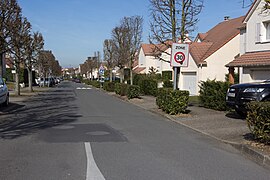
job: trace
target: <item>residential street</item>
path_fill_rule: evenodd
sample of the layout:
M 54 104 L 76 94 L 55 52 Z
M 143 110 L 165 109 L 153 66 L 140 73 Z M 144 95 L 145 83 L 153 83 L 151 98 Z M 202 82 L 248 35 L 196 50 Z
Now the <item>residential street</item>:
M 10 113 L 4 113 L 0 115 L 0 180 L 46 180 L 50 179 L 55 180 L 86 180 L 96 179 L 117 180 L 150 180 L 205 179 L 209 180 L 214 179 L 241 179 L 245 180 L 250 179 L 268 180 L 270 176 L 269 170 L 244 157 L 236 150 L 230 146 L 180 125 L 170 121 L 163 117 L 148 111 L 91 87 L 78 83 L 64 81 L 56 87 L 47 92 L 40 92 L 38 96 L 31 97 L 22 102 L 16 102 L 10 105 Z

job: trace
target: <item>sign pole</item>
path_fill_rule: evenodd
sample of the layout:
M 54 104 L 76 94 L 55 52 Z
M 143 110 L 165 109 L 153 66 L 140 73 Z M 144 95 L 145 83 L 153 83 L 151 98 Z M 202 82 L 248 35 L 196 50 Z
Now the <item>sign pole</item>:
M 176 90 L 177 88 L 177 67 L 173 67 L 174 69 L 174 84 L 173 89 Z

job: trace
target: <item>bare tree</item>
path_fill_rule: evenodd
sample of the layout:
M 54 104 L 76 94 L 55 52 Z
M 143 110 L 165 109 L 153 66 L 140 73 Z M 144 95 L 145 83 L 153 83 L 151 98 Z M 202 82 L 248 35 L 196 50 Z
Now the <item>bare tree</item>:
M 9 52 L 9 48 L 11 32 L 10 32 L 16 25 L 17 20 L 20 16 L 21 18 L 21 9 L 17 3 L 17 1 L 15 0 L 1 0 L 0 3 L 0 76 L 4 77 L 3 68 L 3 58 L 5 53 L 8 52 Z
M 124 77 L 124 68 L 129 59 L 128 54 L 129 56 L 128 49 L 128 40 L 127 42 L 128 29 L 122 26 L 116 26 L 112 31 L 112 39 L 114 48 L 114 52 L 113 56 L 114 60 L 115 58 L 116 66 L 118 66 L 120 70 L 120 81 L 122 84 Z
M 171 47 L 172 42 L 177 42 L 177 38 L 179 38 L 181 42 L 185 42 L 187 35 L 194 31 L 199 20 L 198 17 L 203 7 L 203 0 L 150 0 L 151 8 L 150 7 L 151 16 L 151 20 L 150 24 L 151 32 L 149 39 L 150 43 L 155 45 L 153 51 L 156 55 L 158 59 L 165 61 L 161 57 L 162 52 L 169 54 L 165 50 Z M 178 68 L 174 68 L 174 89 L 177 89 L 177 79 L 178 75 L 177 72 L 179 72 Z
M 133 62 L 140 45 L 142 36 L 142 25 L 143 21 L 142 17 L 138 16 L 134 16 L 130 17 L 125 17 L 120 21 L 120 25 L 116 27 L 112 30 L 112 39 L 114 50 L 113 56 L 116 62 L 116 64 L 120 69 L 121 75 L 120 80 L 122 83 L 123 79 L 124 73 L 123 71 L 125 66 L 128 65 L 130 69 L 130 76 L 131 84 L 133 84 L 132 71 Z
M 107 39 L 105 41 L 104 39 L 103 48 L 104 61 L 108 62 L 107 63 L 107 65 L 109 70 L 110 78 L 110 82 L 112 82 L 112 71 L 115 65 L 115 62 L 113 57 L 114 49 L 113 41 L 111 39 Z
M 37 62 L 39 54 L 43 48 L 44 44 L 44 40 L 42 34 L 38 32 L 36 32 L 28 35 L 27 41 L 25 45 L 26 57 L 25 65 L 28 72 L 29 92 L 33 92 L 32 83 L 33 78 L 32 75 L 32 70 L 34 66 Z
M 140 46 L 142 37 L 143 27 L 142 29 L 143 23 L 143 18 L 139 16 L 134 16 L 130 17 L 124 17 L 124 18 L 121 23 L 124 28 L 127 29 L 127 46 L 126 48 L 128 52 L 129 63 L 130 73 L 130 84 L 133 85 L 133 74 L 132 70 L 133 68 L 133 64 Z
M 23 66 L 27 58 L 25 48 L 24 48 L 27 43 L 28 39 L 31 29 L 31 25 L 25 17 L 20 17 L 16 19 L 15 20 L 15 26 L 10 27 L 10 46 L 9 51 L 10 51 L 13 58 L 13 64 L 15 68 L 16 73 L 15 76 L 15 82 L 16 80 L 15 87 L 15 93 L 16 95 L 20 95 L 19 75 L 20 73 L 21 66 Z

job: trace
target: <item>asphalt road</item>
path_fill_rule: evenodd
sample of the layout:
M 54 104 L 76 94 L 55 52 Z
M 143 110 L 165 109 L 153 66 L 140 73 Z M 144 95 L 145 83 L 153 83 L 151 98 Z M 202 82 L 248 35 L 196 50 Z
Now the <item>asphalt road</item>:
M 103 92 L 83 85 L 70 82 L 63 82 L 58 87 L 31 98 L 19 104 L 15 104 L 9 114 L 0 115 L 0 120 L 5 122 L 0 125 L 0 180 L 65 180 L 69 179 L 76 180 L 94 179 L 119 180 L 156 180 L 205 179 L 209 180 L 214 179 L 241 179 L 245 180 L 252 179 L 270 179 L 270 171 L 245 158 L 230 146 L 219 142 L 182 126 L 169 121 L 164 118 L 146 111 Z

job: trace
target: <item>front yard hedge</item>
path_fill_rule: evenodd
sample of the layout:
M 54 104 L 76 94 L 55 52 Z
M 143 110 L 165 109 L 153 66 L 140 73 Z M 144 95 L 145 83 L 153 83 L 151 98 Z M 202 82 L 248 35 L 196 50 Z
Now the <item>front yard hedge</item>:
M 226 93 L 229 87 L 229 83 L 227 82 L 218 81 L 214 80 L 208 80 L 206 81 L 202 81 L 200 84 L 199 98 L 201 103 L 203 107 L 221 111 L 224 111 L 228 109 L 228 108 L 226 105 Z
M 140 96 L 140 87 L 137 85 L 129 85 L 127 91 L 127 95 L 128 99 L 137 98 Z
M 123 83 L 116 83 L 115 86 L 115 93 L 122 96 L 126 96 L 127 94 L 128 86 L 130 85 Z
M 115 88 L 115 83 L 113 82 L 104 82 L 103 87 L 103 89 L 109 92 L 114 92 Z
M 139 85 L 142 93 L 145 95 L 147 95 L 156 96 L 157 92 L 157 88 L 158 84 L 157 80 L 149 78 L 144 78 L 146 79 L 141 79 L 143 80 L 139 81 Z
M 160 88 L 158 91 L 156 101 L 157 106 L 165 112 L 172 115 L 183 113 L 186 113 L 186 110 L 188 105 L 189 93 L 188 91 L 184 91 L 174 90 L 170 88 Z
M 251 102 L 247 104 L 247 106 L 248 112 L 246 120 L 247 119 L 248 126 L 255 139 L 256 139 L 266 144 L 270 144 L 270 102 Z

